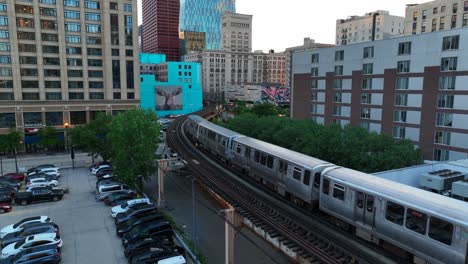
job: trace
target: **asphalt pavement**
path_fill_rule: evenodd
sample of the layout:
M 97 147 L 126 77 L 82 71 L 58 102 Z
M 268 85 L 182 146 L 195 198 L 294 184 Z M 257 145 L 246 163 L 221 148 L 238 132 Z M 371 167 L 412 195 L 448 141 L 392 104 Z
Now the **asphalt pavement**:
M 62 170 L 62 176 L 59 183 L 69 187 L 69 193 L 64 196 L 63 200 L 56 202 L 49 202 L 33 204 L 25 206 L 15 206 L 12 212 L 0 215 L 0 227 L 15 223 L 20 220 L 27 217 L 42 215 L 49 216 L 53 222 L 59 225 L 60 229 L 60 233 L 63 240 L 62 262 L 69 264 L 121 264 L 128 263 L 123 253 L 123 249 L 120 238 L 116 235 L 114 226 L 113 219 L 110 215 L 110 207 L 106 207 L 104 203 L 95 201 L 94 193 L 96 178 L 90 173 L 88 169 L 82 168 L 74 170 L 68 169 Z

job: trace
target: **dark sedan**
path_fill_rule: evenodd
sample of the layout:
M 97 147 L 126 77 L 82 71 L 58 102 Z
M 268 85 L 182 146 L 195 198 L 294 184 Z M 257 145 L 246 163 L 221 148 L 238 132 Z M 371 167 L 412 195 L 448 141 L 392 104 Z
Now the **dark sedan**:
M 33 167 L 29 169 L 28 168 L 27 174 L 31 173 L 31 172 L 39 170 L 45 168 L 55 168 L 55 165 L 49 164 L 45 164 L 41 165 L 38 166 L 34 167 Z
M 131 218 L 136 217 L 139 215 L 144 214 L 148 212 L 158 212 L 158 210 L 151 204 L 147 204 L 147 205 L 135 207 L 130 208 L 127 212 L 117 214 L 115 220 L 115 224 L 118 225 L 123 222 L 128 220 Z
M 0 178 L 0 185 L 8 186 L 14 188 L 19 189 L 21 186 L 22 185 L 20 181 L 16 180 L 13 180 L 5 178 Z
M 8 194 L 0 194 L 0 203 L 4 203 L 11 204 L 13 201 L 13 196 L 12 196 Z
M 141 225 L 124 234 L 122 239 L 122 243 L 125 248 L 127 244 L 128 244 L 134 241 L 148 237 L 155 236 L 157 236 L 170 230 L 172 235 L 172 229 L 171 225 L 167 222 L 163 221 L 158 222 L 153 222 L 146 225 Z
M 132 199 L 137 195 L 133 193 L 112 193 L 105 198 L 104 201 L 106 205 L 110 205 L 115 206 L 114 203 L 119 200 L 126 199 Z
M 1 243 L 1 247 L 3 248 L 10 244 L 15 243 L 25 238 L 26 237 L 33 235 L 47 233 L 55 233 L 59 234 L 59 228 L 56 224 L 52 223 L 49 223 L 41 225 L 35 226 L 29 228 L 25 228 L 17 232 L 9 234 L 3 238 L 2 242 Z
M 161 256 L 167 255 L 172 256 L 173 254 L 178 255 L 183 255 L 186 251 L 182 248 L 177 246 L 171 245 L 155 245 L 157 244 L 146 247 L 137 249 L 132 252 L 129 253 L 128 257 L 129 263 L 131 263 L 134 257 L 140 258 L 138 257 L 151 252 L 151 253 L 158 252 L 162 255 Z
M 165 219 L 164 218 L 161 214 L 157 213 L 157 214 L 153 213 L 152 214 L 139 218 L 133 218 L 126 222 L 122 225 L 117 226 L 116 230 L 117 234 L 117 235 L 121 236 L 126 233 L 139 226 L 143 224 L 147 224 L 153 222 L 162 221 Z
M 9 195 L 13 197 L 15 196 L 17 192 L 16 188 L 15 188 L 8 186 L 0 186 L 0 195 Z
M 2 177 L 12 180 L 14 180 L 23 181 L 25 177 L 25 175 L 21 173 L 8 173 L 2 176 Z
M 0 260 L 0 264 L 15 264 L 19 263 L 24 264 L 35 264 L 42 263 L 53 264 L 57 264 L 61 263 L 61 255 L 60 248 L 55 244 L 50 245 L 41 245 L 29 248 L 21 251 L 17 254 L 10 257 L 6 259 Z
M 142 239 L 130 244 L 126 247 L 124 251 L 124 255 L 127 257 L 130 255 L 136 255 L 133 253 L 138 251 L 138 250 L 143 248 L 154 247 L 158 245 L 164 246 L 167 245 L 173 245 L 174 243 L 173 239 L 169 237 L 159 236 L 161 237 L 150 237 Z

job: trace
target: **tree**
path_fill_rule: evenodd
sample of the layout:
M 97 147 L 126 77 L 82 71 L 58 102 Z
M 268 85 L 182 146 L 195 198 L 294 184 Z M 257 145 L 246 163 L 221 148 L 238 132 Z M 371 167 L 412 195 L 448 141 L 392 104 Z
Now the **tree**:
M 121 114 L 113 118 L 109 133 L 107 136 L 112 148 L 112 160 L 114 177 L 121 181 L 126 183 L 131 186 L 136 187 L 137 183 L 137 178 L 140 174 L 145 179 L 152 174 L 155 170 L 154 164 L 156 159 L 156 151 L 159 138 L 160 128 L 156 113 L 152 110 L 133 109 Z
M 53 146 L 60 144 L 60 141 L 58 137 L 58 133 L 56 129 L 52 127 L 43 127 L 45 128 L 41 128 L 38 132 L 39 140 L 38 144 L 48 149 L 49 149 Z

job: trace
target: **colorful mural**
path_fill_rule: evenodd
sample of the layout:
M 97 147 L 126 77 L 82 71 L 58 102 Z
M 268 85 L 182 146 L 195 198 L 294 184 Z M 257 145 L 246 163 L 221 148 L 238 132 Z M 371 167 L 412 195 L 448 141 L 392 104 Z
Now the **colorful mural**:
M 290 89 L 286 87 L 279 85 L 265 85 L 267 86 L 262 86 L 262 92 L 261 101 L 264 102 L 275 104 L 289 104 L 290 102 Z

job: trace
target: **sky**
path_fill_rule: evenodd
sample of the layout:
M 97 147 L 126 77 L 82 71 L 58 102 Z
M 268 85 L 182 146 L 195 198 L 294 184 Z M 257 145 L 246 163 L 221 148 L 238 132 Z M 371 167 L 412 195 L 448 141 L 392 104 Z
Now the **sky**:
M 343 19 L 353 15 L 361 15 L 378 10 L 389 10 L 391 15 L 404 16 L 406 5 L 428 2 L 429 0 L 329 0 L 322 1 L 311 0 L 236 0 L 236 9 L 237 13 L 253 15 L 253 50 L 261 50 L 266 51 L 273 49 L 276 51 L 283 51 L 289 47 L 302 45 L 304 37 L 309 37 L 320 43 L 327 43 L 334 44 L 336 21 L 338 19 Z M 141 24 L 141 0 L 138 0 L 140 9 L 139 16 L 139 24 Z

